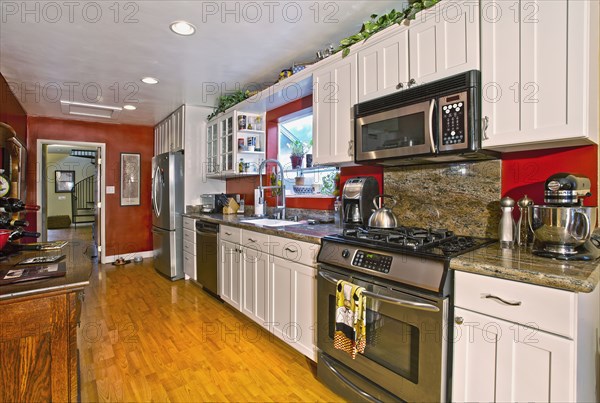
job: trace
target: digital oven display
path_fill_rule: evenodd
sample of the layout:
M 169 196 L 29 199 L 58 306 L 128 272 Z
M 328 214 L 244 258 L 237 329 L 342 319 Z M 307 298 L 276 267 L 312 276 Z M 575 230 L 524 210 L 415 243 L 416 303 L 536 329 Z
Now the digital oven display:
M 393 259 L 392 256 L 388 256 L 364 251 L 358 250 L 355 255 L 352 264 L 354 266 L 377 271 L 385 273 L 389 273 Z

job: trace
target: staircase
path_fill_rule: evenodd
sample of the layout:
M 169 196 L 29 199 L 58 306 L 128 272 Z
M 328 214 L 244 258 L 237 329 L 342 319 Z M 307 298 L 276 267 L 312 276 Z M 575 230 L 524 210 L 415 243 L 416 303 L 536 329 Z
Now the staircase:
M 87 223 L 94 222 L 96 213 L 95 206 L 95 184 L 96 176 L 93 175 L 82 180 L 75 184 L 71 192 L 72 202 L 72 221 L 75 226 L 79 223 Z

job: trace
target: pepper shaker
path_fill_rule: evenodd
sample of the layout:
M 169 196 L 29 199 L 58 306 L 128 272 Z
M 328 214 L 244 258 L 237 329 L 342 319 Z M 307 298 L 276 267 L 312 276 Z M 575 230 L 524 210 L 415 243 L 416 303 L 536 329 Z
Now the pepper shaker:
M 533 242 L 533 234 L 529 226 L 529 206 L 534 204 L 533 200 L 526 195 L 517 202 L 520 211 L 520 215 L 517 227 L 517 231 L 518 236 L 516 238 L 519 246 L 523 248 L 528 248 Z
M 514 220 L 512 216 L 512 212 L 515 205 L 515 201 L 509 197 L 505 197 L 501 199 L 500 203 L 502 214 L 499 226 L 499 236 L 500 244 L 501 248 L 506 249 L 512 249 L 514 245 L 515 238 L 516 226 Z

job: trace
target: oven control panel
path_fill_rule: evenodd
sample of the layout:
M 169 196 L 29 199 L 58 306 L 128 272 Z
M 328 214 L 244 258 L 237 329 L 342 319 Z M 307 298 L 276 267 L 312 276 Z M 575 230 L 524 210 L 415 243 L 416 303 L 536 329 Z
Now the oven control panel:
M 352 261 L 352 265 L 358 267 L 378 271 L 384 273 L 389 273 L 392 262 L 392 256 L 389 256 L 370 252 L 366 252 L 361 250 L 357 250 Z

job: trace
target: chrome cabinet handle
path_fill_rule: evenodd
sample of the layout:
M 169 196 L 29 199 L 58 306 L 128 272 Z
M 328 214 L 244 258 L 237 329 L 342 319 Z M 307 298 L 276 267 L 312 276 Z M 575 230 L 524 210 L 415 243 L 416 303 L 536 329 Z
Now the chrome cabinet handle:
M 484 116 L 483 120 L 482 121 L 483 126 L 482 128 L 483 136 L 483 140 L 488 140 L 489 138 L 487 135 L 487 131 L 489 124 L 489 120 L 488 116 Z
M 455 323 L 459 325 L 462 325 L 464 322 L 464 318 L 462 317 L 456 317 L 455 319 Z
M 233 234 L 229 232 L 225 232 L 225 235 L 229 236 Z
M 416 80 L 413 78 L 411 78 L 408 83 L 407 85 L 408 87 L 409 88 L 416 84 Z
M 508 301 L 496 296 L 489 294 L 483 296 L 487 299 L 492 299 L 497 301 L 503 304 L 511 306 L 519 306 L 523 303 L 520 301 L 513 301 L 515 302 Z
M 297 249 L 293 249 L 288 247 L 285 247 L 284 250 L 295 253 L 299 251 Z
M 404 86 L 405 85 L 401 82 L 396 85 L 396 89 L 402 89 Z
M 252 238 L 248 238 L 249 241 L 253 243 L 255 243 L 258 241 L 256 239 Z

